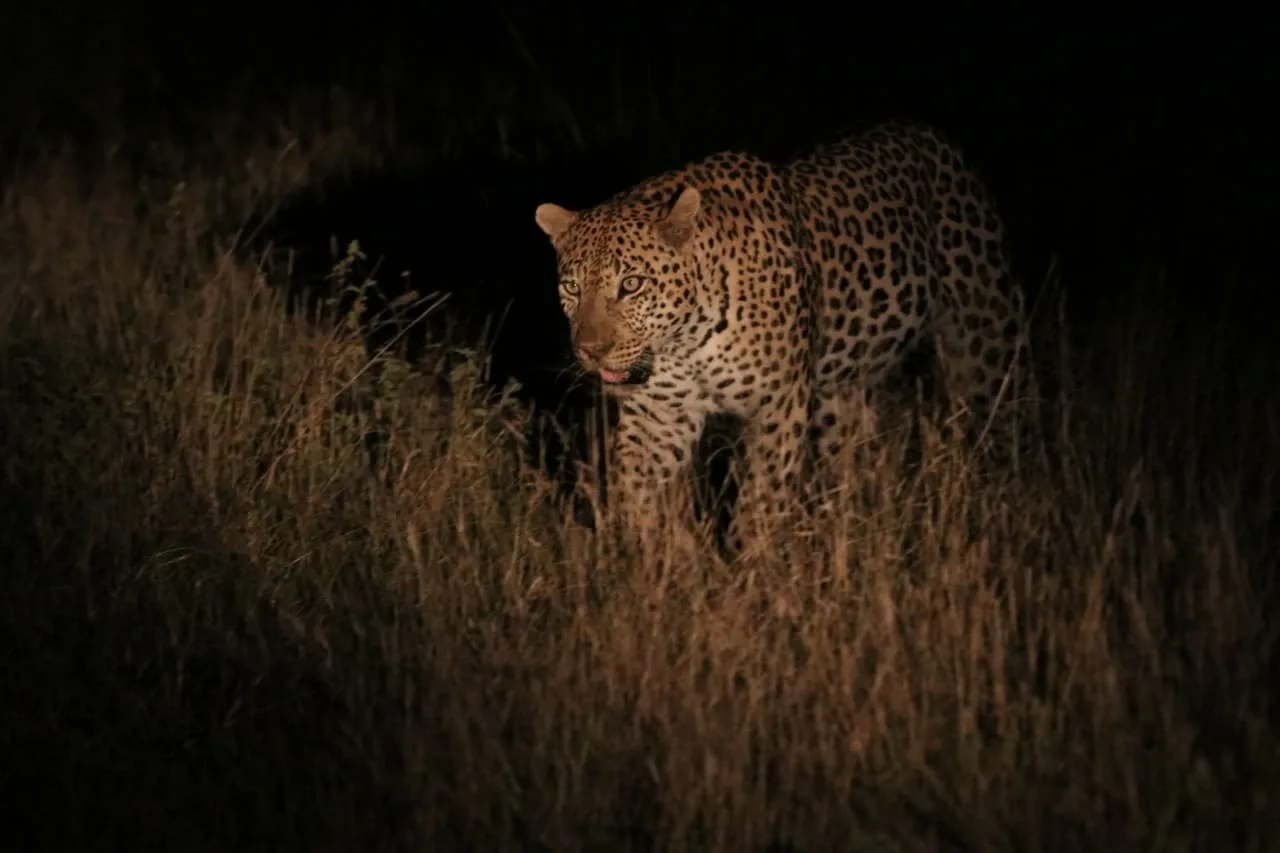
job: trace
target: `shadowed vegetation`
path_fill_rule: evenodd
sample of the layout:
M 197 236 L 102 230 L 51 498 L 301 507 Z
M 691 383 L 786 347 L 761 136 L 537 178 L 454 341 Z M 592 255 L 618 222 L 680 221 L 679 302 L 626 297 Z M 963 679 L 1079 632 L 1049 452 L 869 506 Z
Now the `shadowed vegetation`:
M 54 149 L 25 163 L 0 201 L 0 513 L 4 802 L 16 804 L 9 831 L 46 849 L 321 850 L 1264 850 L 1277 831 L 1280 756 L 1267 684 L 1275 672 L 1270 586 L 1280 438 L 1267 363 L 1212 316 L 1187 326 L 1149 309 L 1167 297 L 1154 286 L 1088 329 L 1087 347 L 1064 335 L 1039 353 L 1054 372 L 1050 459 L 1008 484 L 986 483 L 965 452 L 923 428 L 921 464 L 904 465 L 908 442 L 892 434 L 859 446 L 824 511 L 794 533 L 799 562 L 676 552 L 665 565 L 644 564 L 576 522 L 545 467 L 529 462 L 530 396 L 495 374 L 474 341 L 426 335 L 410 364 L 390 349 L 370 354 L 362 331 L 336 308 L 323 325 L 287 310 L 286 272 L 259 264 L 239 226 L 345 171 L 431 163 L 431 152 L 407 152 L 337 94 L 264 123 L 224 115 L 183 144 L 156 135 L 145 157 Z M 529 234 L 487 233 L 447 251 L 477 258 Z M 415 269 L 419 291 L 466 287 L 467 265 L 452 263 L 447 283 Z M 555 298 L 550 250 L 520 284 Z M 470 199 L 425 199 L 423 240 L 435 239 L 426 221 Z M 567 330 L 550 320 L 534 331 L 558 347 Z M 532 207 L 511 214 L 533 232 Z

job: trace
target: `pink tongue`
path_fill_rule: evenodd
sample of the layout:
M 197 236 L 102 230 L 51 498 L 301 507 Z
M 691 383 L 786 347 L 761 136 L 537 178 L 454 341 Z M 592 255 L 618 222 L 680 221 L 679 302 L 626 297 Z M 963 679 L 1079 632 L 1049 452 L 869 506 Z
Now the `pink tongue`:
M 626 374 L 621 372 L 606 370 L 601 368 L 600 372 L 601 378 L 606 382 L 613 384 L 622 383 L 626 378 Z

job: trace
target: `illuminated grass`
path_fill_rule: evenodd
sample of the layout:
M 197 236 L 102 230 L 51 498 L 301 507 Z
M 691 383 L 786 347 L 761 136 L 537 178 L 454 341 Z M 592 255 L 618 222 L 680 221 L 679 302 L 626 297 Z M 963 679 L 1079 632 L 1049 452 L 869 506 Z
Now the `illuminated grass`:
M 194 154 L 173 149 L 162 177 L 144 182 L 122 162 L 107 162 L 87 193 L 69 155 L 52 153 L 9 186 L 0 209 L 0 422 L 6 588 L 0 610 L 13 633 L 4 669 L 10 784 L 39 803 L 22 832 L 94 849 L 124 842 L 188 849 L 479 849 L 920 850 L 1262 850 L 1274 832 L 1276 743 L 1265 686 L 1274 645 L 1264 612 L 1279 435 L 1266 409 L 1212 396 L 1214 341 L 1173 358 L 1159 346 L 1161 327 L 1117 322 L 1104 370 L 1064 383 L 1055 423 L 1055 464 L 999 489 L 982 485 L 958 448 L 933 447 L 910 476 L 893 438 L 860 451 L 829 511 L 800 531 L 800 562 L 684 554 L 674 566 L 644 565 L 566 517 L 545 474 L 521 463 L 517 440 L 529 421 L 514 399 L 484 390 L 474 361 L 452 369 L 450 390 L 388 357 L 374 371 L 356 336 L 289 319 L 277 291 L 212 238 L 222 228 L 341 167 L 375 164 L 386 153 L 350 123 L 284 114 L 273 132 L 208 141 Z M 366 438 L 383 436 L 374 461 Z

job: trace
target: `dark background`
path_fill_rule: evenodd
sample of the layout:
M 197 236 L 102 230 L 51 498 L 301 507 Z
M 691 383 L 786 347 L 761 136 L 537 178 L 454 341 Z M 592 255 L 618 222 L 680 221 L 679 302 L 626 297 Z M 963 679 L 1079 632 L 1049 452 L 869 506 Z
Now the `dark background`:
M 933 122 L 960 142 L 991 181 L 1008 219 L 1019 270 L 1033 290 L 1054 259 L 1074 312 L 1092 318 L 1139 282 L 1162 276 L 1171 302 L 1158 307 L 1196 319 L 1205 292 L 1255 306 L 1275 280 L 1276 166 L 1269 124 L 1278 92 L 1275 29 L 1264 14 L 1216 9 L 1204 18 L 1113 6 L 1060 13 L 902 4 L 838 7 L 789 3 L 752 10 L 740 4 L 574 3 L 523 6 L 485 1 L 462 4 L 368 3 L 351 7 L 278 4 L 181 6 L 51 4 L 12 8 L 0 35 L 7 155 L 37 147 L 57 133 L 70 133 L 89 149 L 112 129 L 141 141 L 156 123 L 196 128 L 201 108 L 239 98 L 248 109 L 304 86 L 343 85 L 391 111 L 402 141 L 435 154 L 415 168 L 359 177 L 324 202 L 301 200 L 279 221 L 273 237 L 320 245 L 331 231 L 359 238 L 432 289 L 454 289 L 473 309 L 499 311 L 510 301 L 545 322 L 556 322 L 550 250 L 531 220 L 537 202 L 590 205 L 648 173 L 733 145 L 781 158 L 838 131 L 896 117 Z M 480 264 L 464 251 L 486 245 Z
M 1202 6 L 1203 19 L 1181 18 L 1169 6 L 994 14 L 969 5 L 857 4 L 826 13 L 800 3 L 671 5 L 649 2 L 385 4 L 370 0 L 360 6 L 12 3 L 0 12 L 0 191 L 23 162 L 69 136 L 89 162 L 111 140 L 145 160 L 147 140 L 162 127 L 194 139 L 209 132 L 203 110 L 232 103 L 268 122 L 272 105 L 307 87 L 341 86 L 374 103 L 418 157 L 293 202 L 263 235 L 310 247 L 315 274 L 327 269 L 327 234 L 358 239 L 425 290 L 446 289 L 474 315 L 509 310 L 518 321 L 496 354 L 495 376 L 516 375 L 538 399 L 552 401 L 569 360 L 567 326 L 556 303 L 553 251 L 532 220 L 538 202 L 591 205 L 646 174 L 734 145 L 780 158 L 832 133 L 896 117 L 934 123 L 959 142 L 988 177 L 1006 214 L 1018 268 L 1033 289 L 1055 261 L 1073 315 L 1087 330 L 1118 323 L 1140 333 L 1146 316 L 1175 317 L 1187 345 L 1197 344 L 1205 319 L 1227 304 L 1244 338 L 1272 339 L 1271 290 L 1277 285 L 1275 132 L 1277 64 L 1274 12 Z M 18 813 L 46 835 L 107 830 L 157 837 L 187 821 L 217 838 L 286 830 L 275 803 L 305 803 L 305 831 L 319 835 L 347 813 L 367 813 L 379 832 L 400 826 L 399 749 L 388 734 L 385 777 L 370 779 L 364 757 L 347 773 L 348 693 L 289 639 L 274 640 L 271 660 L 240 662 L 232 648 L 257 649 L 260 628 L 225 628 L 244 643 L 202 633 L 180 691 L 150 684 L 169 666 L 120 654 L 167 628 L 150 605 L 113 604 L 120 615 L 83 617 L 80 580 L 30 559 L 38 601 L 74 602 L 64 609 L 25 607 L 27 572 L 7 574 L 25 620 L 15 629 L 0 625 L 19 718 L 50 715 L 34 744 L 0 741 L 31 772 L 7 774 L 44 806 Z M 261 715 L 218 738 L 204 736 L 210 721 L 235 712 L 245 695 Z M 389 686 L 386 699 L 357 697 L 395 722 L 407 703 Z M 41 503 L 25 496 L 11 502 L 17 531 Z M 477 812 L 445 802 L 465 838 Z M 1253 505 L 1270 506 L 1269 472 L 1260 469 Z M 217 573 L 231 585 L 246 574 L 234 560 Z M 59 806 L 96 820 L 58 821 Z M 350 665 L 364 673 L 369 661 L 354 652 Z M 1214 681 L 1215 697 L 1237 695 Z M 65 790 L 94 792 L 81 803 Z M 440 759 L 445 780 L 454 758 Z

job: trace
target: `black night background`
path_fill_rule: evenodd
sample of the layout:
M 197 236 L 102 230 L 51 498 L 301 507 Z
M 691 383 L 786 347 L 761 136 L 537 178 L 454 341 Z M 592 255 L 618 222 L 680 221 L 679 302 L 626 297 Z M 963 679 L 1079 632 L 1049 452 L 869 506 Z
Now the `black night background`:
M 1276 31 L 1264 14 L 1218 9 L 1205 19 L 1116 7 L 1055 11 L 614 2 L 395 4 L 11 7 L 0 18 L 0 780 L 11 849 L 354 850 L 1267 850 L 1280 824 L 1272 585 L 1280 475 L 1280 363 L 1270 298 L 1277 278 Z M 783 160 L 814 144 L 894 118 L 930 123 L 960 144 L 995 192 L 1029 304 L 1050 424 L 1044 460 L 996 487 L 923 422 L 911 436 L 867 443 L 838 512 L 815 522 L 803 564 L 706 550 L 661 567 L 615 549 L 587 523 L 601 418 L 596 391 L 573 365 L 551 246 L 532 215 L 543 201 L 585 209 L 649 175 L 731 148 Z

